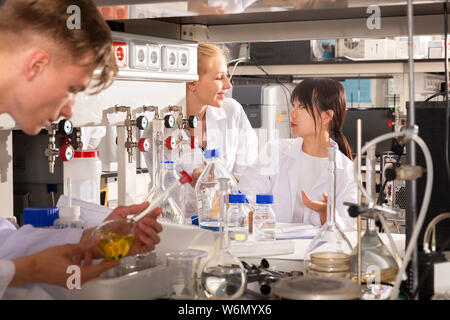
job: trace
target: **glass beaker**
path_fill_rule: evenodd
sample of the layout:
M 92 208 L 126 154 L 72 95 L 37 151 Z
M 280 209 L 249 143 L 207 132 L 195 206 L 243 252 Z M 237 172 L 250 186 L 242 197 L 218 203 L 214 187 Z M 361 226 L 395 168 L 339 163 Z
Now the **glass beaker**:
M 206 262 L 202 270 L 200 279 L 202 289 L 207 298 L 224 299 L 234 299 L 240 297 L 244 292 L 246 285 L 246 272 L 241 262 L 235 257 L 231 253 L 228 248 L 228 242 L 225 235 L 227 234 L 227 222 L 225 200 L 228 188 L 229 179 L 225 178 L 219 178 L 220 191 L 219 200 L 220 198 L 219 212 L 220 216 L 219 223 L 219 228 L 220 232 L 219 239 L 219 247 Z M 225 228 L 221 227 L 225 224 Z
M 338 264 L 341 269 L 345 263 L 349 271 L 350 269 L 350 256 L 352 253 L 352 246 L 347 238 L 335 221 L 336 207 L 335 209 L 336 186 L 336 166 L 335 159 L 336 149 L 333 147 L 328 147 L 329 168 L 328 189 L 327 214 L 327 219 L 316 236 L 311 242 L 306 252 L 304 260 L 305 271 L 310 273 L 311 261 L 312 258 L 317 257 L 321 259 L 322 265 L 326 265 L 332 271 L 333 265 Z M 340 277 L 342 274 L 338 273 Z M 331 271 L 330 275 L 333 275 Z
M 206 251 L 189 249 L 187 250 L 170 252 L 166 254 L 170 284 L 173 291 L 171 297 L 179 299 L 193 299 L 197 297 L 197 276 L 198 274 L 197 269 L 201 258 L 205 257 L 207 255 Z

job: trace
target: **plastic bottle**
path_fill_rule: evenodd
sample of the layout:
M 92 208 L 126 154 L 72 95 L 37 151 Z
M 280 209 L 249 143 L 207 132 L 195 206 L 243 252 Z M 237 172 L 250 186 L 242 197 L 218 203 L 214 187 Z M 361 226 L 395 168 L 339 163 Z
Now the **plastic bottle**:
M 219 209 L 220 201 L 219 178 L 228 178 L 228 190 L 227 194 L 232 193 L 237 193 L 237 184 L 235 179 L 222 163 L 219 149 L 213 149 L 211 150 L 206 150 L 204 155 L 207 165 L 198 179 L 195 188 L 199 225 L 202 228 L 214 231 L 219 231 L 220 221 Z
M 276 218 L 275 214 L 272 209 L 273 197 L 271 194 L 265 195 L 260 194 L 256 196 L 256 208 L 254 212 L 253 219 L 253 236 L 255 241 L 272 240 L 276 240 Z
M 76 150 L 72 161 L 63 161 L 63 172 L 64 178 L 70 177 L 72 180 L 72 197 L 85 201 L 100 204 L 100 183 L 102 168 L 101 160 L 99 158 L 99 152 L 96 150 Z M 64 194 L 68 195 L 67 190 L 64 190 Z
M 59 218 L 54 221 L 54 228 L 57 229 L 71 228 L 86 229 L 86 222 L 80 218 L 80 206 L 73 206 L 71 207 L 59 207 Z
M 69 176 L 66 180 L 66 189 L 68 193 L 68 207 L 59 207 L 59 218 L 54 221 L 53 224 L 54 228 L 57 229 L 71 228 L 86 229 L 86 222 L 80 218 L 80 206 L 72 206 L 72 184 L 71 179 Z
M 246 198 L 245 194 L 229 194 L 229 200 L 228 219 L 228 239 L 232 241 L 245 242 L 248 238 L 248 213 L 245 211 L 244 206 Z

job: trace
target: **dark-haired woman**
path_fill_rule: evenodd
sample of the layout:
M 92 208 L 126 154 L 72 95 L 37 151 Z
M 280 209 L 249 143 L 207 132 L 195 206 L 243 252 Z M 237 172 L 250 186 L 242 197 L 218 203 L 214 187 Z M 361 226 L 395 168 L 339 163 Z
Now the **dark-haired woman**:
M 353 165 L 351 151 L 346 139 L 341 130 L 345 119 L 346 109 L 346 103 L 345 90 L 339 82 L 331 79 L 317 78 L 311 78 L 303 81 L 292 91 L 291 100 L 293 108 L 290 113 L 292 134 L 298 138 L 292 139 L 282 139 L 268 143 L 260 154 L 257 165 L 248 171 L 245 179 L 241 179 L 240 190 L 247 195 L 252 203 L 255 198 L 256 194 L 269 193 L 274 194 L 274 203 L 273 208 L 276 214 L 278 222 L 311 224 L 317 226 L 324 224 L 327 218 L 326 207 L 328 184 L 328 165 L 327 148 L 331 146 L 336 148 L 336 221 L 343 230 L 355 230 L 357 221 L 347 214 L 347 207 L 343 205 L 343 201 L 356 202 L 357 192 L 357 186 L 353 176 Z

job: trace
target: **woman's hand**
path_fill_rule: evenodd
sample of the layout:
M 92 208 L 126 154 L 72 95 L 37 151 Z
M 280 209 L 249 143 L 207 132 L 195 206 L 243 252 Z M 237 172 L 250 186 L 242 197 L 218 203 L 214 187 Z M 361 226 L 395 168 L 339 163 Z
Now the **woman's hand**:
M 204 169 L 205 168 L 195 168 L 192 173 L 191 175 L 192 179 L 191 186 L 195 189 L 196 184 L 198 179 L 202 173 Z
M 326 222 L 327 216 L 327 196 L 324 192 L 323 195 L 323 200 L 315 201 L 311 200 L 306 194 L 303 189 L 302 191 L 301 189 L 302 200 L 304 205 L 308 208 L 314 211 L 319 213 L 320 219 L 322 225 Z

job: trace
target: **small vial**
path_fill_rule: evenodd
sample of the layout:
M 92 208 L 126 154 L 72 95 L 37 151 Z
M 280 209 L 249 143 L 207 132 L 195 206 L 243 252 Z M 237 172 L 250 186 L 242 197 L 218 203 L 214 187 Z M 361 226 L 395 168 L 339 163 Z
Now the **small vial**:
M 247 240 L 248 236 L 248 215 L 244 209 L 244 205 L 246 198 L 245 194 L 229 194 L 229 205 L 227 221 L 228 223 L 228 240 L 233 241 L 243 242 Z
M 276 218 L 275 214 L 272 209 L 273 199 L 273 195 L 256 195 L 256 206 L 255 211 L 253 217 L 253 231 L 254 241 L 276 240 L 276 233 L 275 229 L 276 225 Z

